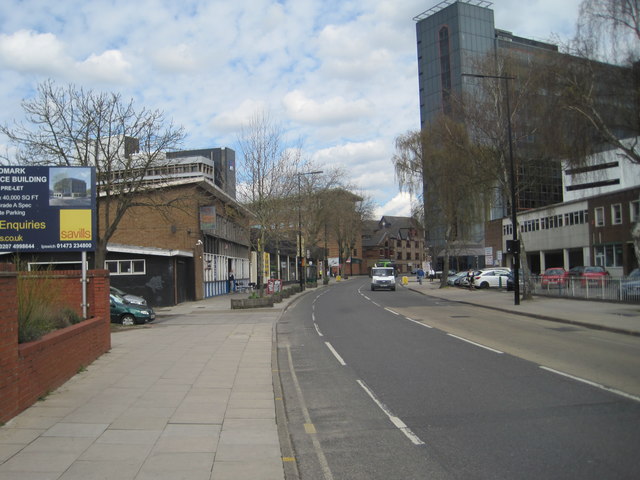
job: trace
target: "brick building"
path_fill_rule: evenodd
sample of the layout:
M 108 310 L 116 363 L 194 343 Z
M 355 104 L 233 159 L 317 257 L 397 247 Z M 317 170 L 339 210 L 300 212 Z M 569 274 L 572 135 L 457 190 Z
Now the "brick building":
M 365 225 L 362 236 L 364 267 L 365 272 L 369 272 L 376 262 L 383 260 L 391 260 L 395 265 L 398 273 L 412 273 L 419 267 L 426 268 L 427 260 L 425 246 L 424 231 L 412 217 L 384 216 L 379 221 L 368 221 Z

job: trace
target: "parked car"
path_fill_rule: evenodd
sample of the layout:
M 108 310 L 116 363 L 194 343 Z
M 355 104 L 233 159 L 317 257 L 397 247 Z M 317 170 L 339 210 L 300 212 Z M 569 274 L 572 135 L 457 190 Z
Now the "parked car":
M 507 291 L 512 291 L 516 288 L 515 287 L 513 276 L 513 272 L 509 272 L 507 276 L 506 287 Z M 519 271 L 519 283 L 520 291 L 522 291 L 524 286 L 524 282 L 523 280 L 524 276 L 523 271 L 521 268 Z
M 637 300 L 640 299 L 640 268 L 636 268 L 626 277 L 622 280 L 621 285 L 622 294 L 624 299 L 633 299 Z
M 146 300 L 142 297 L 141 297 L 127 293 L 115 287 L 110 286 L 110 293 L 118 295 L 122 297 L 132 304 L 146 306 L 147 304 Z
M 568 272 L 563 268 L 555 267 L 553 268 L 547 268 L 540 276 L 540 283 L 541 287 L 566 287 L 568 282 Z
M 462 271 L 464 272 L 459 272 L 448 276 L 447 280 L 447 284 L 452 286 L 456 285 L 460 284 L 455 282 L 463 277 L 466 277 L 467 273 L 468 272 Z
M 124 298 L 119 295 L 111 293 L 110 296 L 110 317 L 112 323 L 120 323 L 125 326 L 130 326 L 136 324 L 142 324 L 153 321 L 155 318 L 155 313 L 151 307 L 134 304 L 129 302 Z
M 511 272 L 505 269 L 486 269 L 475 273 L 474 278 L 474 286 L 479 289 L 493 287 L 495 288 L 500 287 L 506 287 L 508 277 Z
M 568 272 L 568 279 L 580 279 L 582 285 L 584 286 L 588 283 L 589 285 L 594 284 L 602 285 L 609 276 L 609 272 L 605 270 L 603 266 L 578 266 L 571 268 Z
M 459 272 L 464 274 L 455 279 L 454 284 L 455 286 L 464 287 L 468 287 L 468 271 L 464 271 L 466 272 Z M 474 271 L 474 276 L 480 273 L 480 272 L 481 271 L 478 270 Z

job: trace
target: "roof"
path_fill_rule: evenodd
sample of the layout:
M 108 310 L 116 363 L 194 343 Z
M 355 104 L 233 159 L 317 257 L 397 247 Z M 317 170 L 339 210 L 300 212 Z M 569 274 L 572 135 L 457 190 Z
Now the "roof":
M 418 228 L 415 221 L 412 217 L 384 216 L 379 220 L 371 220 L 365 221 L 362 231 L 362 243 L 363 247 L 373 247 L 384 244 L 389 238 L 404 239 L 410 239 L 409 231 Z
M 195 255 L 192 251 L 168 249 L 153 247 L 136 246 L 110 243 L 107 246 L 107 252 L 127 253 L 134 254 L 169 257 L 174 256 L 192 257 Z

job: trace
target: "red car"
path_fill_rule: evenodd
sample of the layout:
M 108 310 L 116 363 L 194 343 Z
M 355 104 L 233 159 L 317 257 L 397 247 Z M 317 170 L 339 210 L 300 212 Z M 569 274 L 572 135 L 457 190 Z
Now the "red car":
M 570 269 L 567 275 L 571 278 L 580 279 L 582 286 L 595 284 L 600 285 L 604 284 L 609 276 L 609 272 L 605 270 L 603 266 L 578 266 Z
M 549 287 L 553 286 L 562 287 L 566 287 L 568 280 L 568 275 L 567 271 L 563 268 L 547 268 L 544 272 L 540 277 L 542 287 Z

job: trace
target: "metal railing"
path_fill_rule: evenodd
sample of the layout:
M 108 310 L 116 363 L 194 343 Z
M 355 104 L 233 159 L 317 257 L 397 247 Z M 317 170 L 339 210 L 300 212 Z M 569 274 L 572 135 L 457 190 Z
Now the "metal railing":
M 530 284 L 534 294 L 561 297 L 567 297 L 597 300 L 617 301 L 628 303 L 640 303 L 640 279 L 637 277 L 607 277 L 593 278 L 571 277 L 557 283 L 552 283 L 543 279 L 541 276 L 533 275 L 530 278 Z

